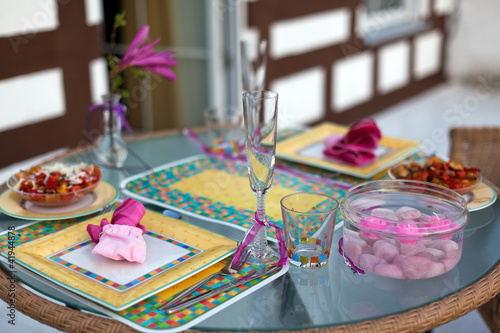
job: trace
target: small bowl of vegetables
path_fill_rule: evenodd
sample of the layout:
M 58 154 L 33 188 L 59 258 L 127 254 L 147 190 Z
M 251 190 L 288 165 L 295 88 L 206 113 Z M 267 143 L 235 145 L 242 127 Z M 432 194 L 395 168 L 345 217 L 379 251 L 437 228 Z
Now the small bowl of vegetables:
M 101 173 L 99 168 L 95 165 L 88 165 L 84 163 L 69 165 L 61 163 L 56 163 L 51 165 L 40 165 L 32 167 L 29 171 L 22 170 L 9 178 L 7 182 L 8 187 L 12 191 L 20 198 L 40 206 L 44 206 L 53 207 L 69 205 L 78 201 L 96 189 L 100 182 L 101 178 Z
M 429 182 L 446 187 L 453 190 L 462 195 L 465 195 L 473 191 L 482 181 L 482 176 L 479 169 L 474 167 L 466 167 L 460 162 L 451 160 L 446 161 L 436 156 L 432 156 L 422 163 L 412 160 L 395 165 L 388 170 L 388 174 L 391 179 L 403 179 L 423 181 Z

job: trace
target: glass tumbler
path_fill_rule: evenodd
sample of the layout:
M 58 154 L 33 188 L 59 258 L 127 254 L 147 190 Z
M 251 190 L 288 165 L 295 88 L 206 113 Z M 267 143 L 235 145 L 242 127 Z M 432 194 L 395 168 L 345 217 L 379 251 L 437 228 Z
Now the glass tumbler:
M 316 268 L 326 265 L 329 257 L 332 243 L 335 223 L 339 204 L 335 198 L 324 194 L 300 192 L 285 196 L 281 201 L 281 206 L 288 259 L 291 264 L 305 268 Z

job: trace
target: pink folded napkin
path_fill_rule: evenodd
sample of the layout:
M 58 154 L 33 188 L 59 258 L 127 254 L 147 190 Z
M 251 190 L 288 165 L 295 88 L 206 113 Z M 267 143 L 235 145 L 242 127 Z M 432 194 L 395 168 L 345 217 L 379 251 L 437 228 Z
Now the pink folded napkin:
M 326 147 L 323 152 L 324 155 L 334 159 L 342 161 L 355 166 L 360 166 L 374 161 L 376 157 L 374 151 L 378 146 L 378 144 L 382 136 L 378 127 L 372 119 L 363 119 L 355 123 L 349 128 L 348 133 L 344 136 L 333 135 L 325 139 L 324 143 Z
M 126 198 L 118 207 L 113 214 L 110 224 L 106 218 L 101 220 L 100 226 L 89 224 L 87 230 L 93 242 L 98 243 L 91 252 L 94 254 L 100 254 L 106 257 L 116 260 L 127 260 L 133 262 L 143 263 L 146 258 L 146 243 L 142 236 L 146 232 L 146 228 L 139 223 L 145 213 L 145 208 L 141 203 L 131 198 Z

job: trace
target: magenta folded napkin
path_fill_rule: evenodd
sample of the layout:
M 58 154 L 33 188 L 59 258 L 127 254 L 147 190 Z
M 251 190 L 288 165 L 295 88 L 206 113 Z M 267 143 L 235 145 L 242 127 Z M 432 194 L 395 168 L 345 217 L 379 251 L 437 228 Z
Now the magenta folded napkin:
M 382 136 L 380 130 L 376 124 L 372 119 L 366 118 L 354 123 L 349 129 L 346 135 L 344 136 L 333 135 L 325 139 L 324 143 L 326 147 L 323 152 L 325 156 L 356 166 L 360 166 L 371 162 L 375 160 L 376 156 L 374 152 Z
M 93 242 L 98 243 L 91 252 L 94 254 L 100 254 L 106 257 L 116 260 L 122 260 L 124 259 L 129 261 L 143 263 L 146 258 L 146 243 L 142 236 L 146 231 L 146 229 L 140 222 L 145 213 L 145 208 L 141 203 L 131 198 L 126 198 L 116 209 L 112 216 L 111 223 L 106 219 L 101 220 L 100 226 L 89 224 L 87 230 Z

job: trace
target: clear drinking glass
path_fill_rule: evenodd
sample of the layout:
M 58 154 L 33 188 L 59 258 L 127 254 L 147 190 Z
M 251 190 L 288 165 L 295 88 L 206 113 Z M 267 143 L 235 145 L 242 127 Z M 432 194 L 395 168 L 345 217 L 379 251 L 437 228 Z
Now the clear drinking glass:
M 274 251 L 267 245 L 267 222 L 265 210 L 265 196 L 271 188 L 275 162 L 276 141 L 277 133 L 277 113 L 278 93 L 271 91 L 257 91 L 243 92 L 243 99 L 245 137 L 247 164 L 251 190 L 257 195 L 257 204 L 256 208 L 257 218 L 265 224 L 266 226 L 261 228 L 254 239 L 251 250 L 251 257 L 255 259 L 268 259 L 276 255 Z
M 339 204 L 335 198 L 321 193 L 305 192 L 300 192 L 287 195 L 281 201 L 281 205 L 286 246 L 288 255 L 288 261 L 293 265 L 305 268 L 316 268 L 324 266 L 327 264 L 331 249 L 337 213 Z
M 242 142 L 242 130 L 241 126 L 242 114 L 241 110 L 236 108 L 229 107 L 225 108 L 208 108 L 203 111 L 209 144 L 209 146 L 213 152 L 227 154 L 237 153 Z

